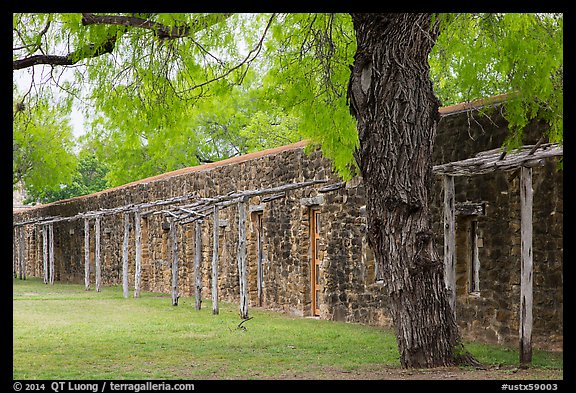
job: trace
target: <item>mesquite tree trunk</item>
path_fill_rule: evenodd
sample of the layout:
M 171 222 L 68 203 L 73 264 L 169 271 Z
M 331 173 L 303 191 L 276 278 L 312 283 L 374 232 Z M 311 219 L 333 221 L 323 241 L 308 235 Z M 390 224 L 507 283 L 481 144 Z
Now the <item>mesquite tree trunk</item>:
M 438 34 L 438 27 L 431 27 L 431 14 L 351 14 L 357 39 L 357 48 L 348 91 L 351 114 L 357 119 L 359 146 L 355 157 L 360 169 L 366 189 L 368 226 L 368 239 L 389 295 L 389 308 L 395 327 L 402 366 L 419 368 L 458 364 L 473 360 L 463 349 L 458 330 L 444 285 L 442 261 L 434 251 L 429 211 L 429 196 L 432 178 L 432 148 L 438 120 L 439 102 L 435 95 L 429 76 L 428 56 Z

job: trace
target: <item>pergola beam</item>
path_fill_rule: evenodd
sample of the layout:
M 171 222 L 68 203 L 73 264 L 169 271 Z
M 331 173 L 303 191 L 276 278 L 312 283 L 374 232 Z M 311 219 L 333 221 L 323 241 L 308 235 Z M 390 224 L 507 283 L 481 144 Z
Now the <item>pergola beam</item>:
M 467 159 L 433 166 L 433 173 L 437 175 L 464 176 L 470 176 L 490 173 L 499 170 L 512 170 L 522 166 L 525 167 L 542 166 L 547 158 L 563 156 L 563 146 L 558 144 L 542 144 L 540 145 L 526 145 L 514 152 L 510 152 L 502 158 L 502 149 L 499 148 L 479 153 L 474 157 Z
M 444 273 L 445 286 L 449 294 L 449 302 L 453 312 L 456 316 L 456 252 L 455 229 L 455 201 L 454 176 L 443 175 L 444 197 Z
M 179 298 L 178 287 L 178 278 L 179 262 L 177 234 L 177 226 L 173 219 L 170 219 L 170 227 L 169 231 L 170 245 L 171 265 L 172 277 L 172 305 L 177 307 Z
M 101 217 L 97 216 L 95 220 L 95 286 L 96 292 L 101 292 Z
M 89 230 L 90 228 L 89 219 L 85 217 L 84 222 L 84 253 L 85 275 L 85 290 L 90 290 L 90 234 Z
M 242 199 L 238 204 L 238 248 L 237 255 L 238 273 L 240 297 L 240 317 L 243 319 L 248 319 L 248 300 L 247 277 L 246 254 L 246 203 L 248 198 Z
M 46 225 L 42 225 L 41 233 L 42 233 L 43 256 L 43 282 L 44 284 L 48 284 L 48 232 L 47 234 L 48 229 Z
M 195 226 L 195 250 L 194 265 L 195 287 L 195 309 L 200 311 L 202 300 L 202 274 L 201 270 L 202 250 L 202 221 L 198 220 Z
M 532 213 L 533 201 L 532 178 L 532 168 L 521 167 L 520 172 L 520 194 L 521 216 L 521 268 L 520 299 L 519 335 L 520 357 L 520 364 L 525 365 L 530 364 L 532 360 L 532 346 L 531 341 L 533 317 L 532 313 L 533 297 L 533 267 L 532 244 Z
M 214 315 L 219 314 L 218 295 L 218 272 L 219 250 L 219 209 L 218 205 L 215 205 L 213 215 L 214 213 L 213 222 L 213 244 L 212 267 L 212 289 L 211 293 L 212 297 L 212 311 Z
M 130 221 L 129 223 L 130 215 L 127 211 L 124 214 L 124 232 L 122 254 L 122 274 L 123 294 L 124 298 L 129 298 L 129 282 L 128 278 L 129 256 L 129 237 Z
M 51 222 L 48 226 L 48 237 L 49 271 L 49 282 L 52 286 L 54 284 L 55 276 L 55 268 L 54 245 L 54 230 L 53 225 Z
M 141 270 L 142 248 L 141 220 L 141 215 L 139 210 L 136 210 L 134 213 L 135 240 L 135 271 L 134 294 L 134 298 L 140 298 L 141 282 Z
M 137 204 L 128 204 L 123 206 L 86 212 L 66 217 L 55 216 L 49 217 L 42 217 L 13 223 L 13 227 L 23 226 L 30 224 L 47 224 L 73 221 L 78 219 L 102 217 L 106 215 L 112 215 L 129 211 L 135 211 L 139 210 L 141 216 L 156 213 L 155 211 L 150 211 L 142 212 L 142 209 L 150 208 L 172 204 L 195 198 L 199 199 L 198 201 L 187 205 L 177 206 L 170 210 L 166 210 L 161 213 L 166 213 L 171 212 L 174 216 L 178 210 L 182 211 L 183 208 L 193 212 L 188 214 L 192 214 L 197 213 L 200 209 L 206 210 L 215 204 L 228 205 L 237 203 L 242 198 L 246 196 L 250 197 L 278 193 L 285 191 L 292 190 L 318 184 L 326 183 L 329 180 L 312 180 L 308 181 L 295 183 L 289 183 L 276 187 L 235 192 L 210 198 L 201 198 L 195 193 L 148 202 Z M 184 217 L 180 215 L 180 220 Z

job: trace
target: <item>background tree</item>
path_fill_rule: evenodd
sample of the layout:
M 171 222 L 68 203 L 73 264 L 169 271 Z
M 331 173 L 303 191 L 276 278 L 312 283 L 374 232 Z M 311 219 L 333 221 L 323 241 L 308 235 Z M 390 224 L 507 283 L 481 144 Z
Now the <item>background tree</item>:
M 562 15 L 525 14 L 432 15 L 428 14 L 266 14 L 244 15 L 218 14 L 81 14 L 54 15 L 14 15 L 14 71 L 40 64 L 74 67 L 77 84 L 67 90 L 78 95 L 81 85 L 88 103 L 114 121 L 131 121 L 117 128 L 120 133 L 107 135 L 110 129 L 95 113 L 96 128 L 101 125 L 101 138 L 118 139 L 117 146 L 133 146 L 121 154 L 134 153 L 135 162 L 148 162 L 147 158 L 138 161 L 146 143 L 139 130 L 152 129 L 168 137 L 174 129 L 180 133 L 188 116 L 179 116 L 207 99 L 230 96 L 232 87 L 243 84 L 250 69 L 262 78 L 256 86 L 265 92 L 269 102 L 297 121 L 298 131 L 322 147 L 324 155 L 332 159 L 335 169 L 346 179 L 356 172 L 362 174 L 367 193 L 368 239 L 385 278 L 403 367 L 427 367 L 475 362 L 464 350 L 444 289 L 441 264 L 433 249 L 428 205 L 431 182 L 431 158 L 440 102 L 434 91 L 433 80 L 442 99 L 479 98 L 473 95 L 510 94 L 505 111 L 517 144 L 523 125 L 538 114 L 551 124 L 550 140 L 562 140 Z M 60 54 L 48 54 L 61 47 Z M 129 120 L 132 110 L 138 115 Z M 265 111 L 266 116 L 279 113 Z
M 92 148 L 96 154 L 110 169 L 106 177 L 112 186 L 118 185 L 181 168 L 219 160 L 297 141 L 301 138 L 296 129 L 296 120 L 267 99 L 254 86 L 257 82 L 252 72 L 248 72 L 243 84 L 228 86 L 226 82 L 215 81 L 213 88 L 224 90 L 218 94 L 206 95 L 192 104 L 172 95 L 170 90 L 164 92 L 162 97 L 153 98 L 153 91 L 145 99 L 168 100 L 170 104 L 161 105 L 161 110 L 154 111 L 142 104 L 141 98 L 122 87 L 110 87 L 109 97 L 116 102 L 112 105 L 106 101 L 96 105 L 97 114 L 91 116 L 91 129 L 82 139 L 82 143 Z
M 108 168 L 101 162 L 98 159 L 94 153 L 86 149 L 79 152 L 77 156 L 78 164 L 69 182 L 60 184 L 58 189 L 54 190 L 43 190 L 38 194 L 35 193 L 36 190 L 29 192 L 27 202 L 35 201 L 33 202 L 47 203 L 61 200 L 83 195 L 91 194 L 111 187 L 105 177 L 108 172 Z
M 13 96 L 14 109 L 12 134 L 13 140 L 13 189 L 19 184 L 23 184 L 26 191 L 29 195 L 39 195 L 45 192 L 59 189 L 61 183 L 69 181 L 77 164 L 73 150 L 74 140 L 69 123 L 70 100 L 56 102 L 49 91 L 38 94 L 28 92 L 24 95 L 18 92 L 17 87 L 14 85 Z

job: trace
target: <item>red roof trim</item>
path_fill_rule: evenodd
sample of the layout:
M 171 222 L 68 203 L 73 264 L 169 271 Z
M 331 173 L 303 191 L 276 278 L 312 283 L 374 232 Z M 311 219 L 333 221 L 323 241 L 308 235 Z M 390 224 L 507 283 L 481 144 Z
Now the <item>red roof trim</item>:
M 439 108 L 438 112 L 443 116 L 459 113 L 464 111 L 468 111 L 484 107 L 501 103 L 511 98 L 511 95 L 507 93 L 503 94 L 481 99 L 470 101 L 448 106 L 443 107 Z

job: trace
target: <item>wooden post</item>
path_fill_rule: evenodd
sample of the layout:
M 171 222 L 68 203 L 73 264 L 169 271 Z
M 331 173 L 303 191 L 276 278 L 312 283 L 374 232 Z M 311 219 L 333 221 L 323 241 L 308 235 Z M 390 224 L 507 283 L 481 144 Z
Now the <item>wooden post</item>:
M 261 307 L 262 306 L 263 284 L 263 262 L 264 257 L 263 244 L 263 213 L 257 213 L 257 294 L 258 306 Z
M 21 259 L 21 272 L 23 280 L 26 280 L 27 277 L 26 272 L 27 274 L 26 257 L 26 242 L 27 244 L 25 227 L 23 225 L 21 228 L 21 242 L 22 246 L 21 253 L 22 258 Z
M 449 293 L 449 302 L 455 317 L 456 313 L 456 253 L 455 230 L 455 203 L 454 176 L 443 175 L 444 195 L 444 272 L 445 287 Z
M 42 229 L 43 253 L 43 280 L 44 284 L 48 284 L 48 244 L 47 231 L 47 227 L 46 225 L 42 225 Z
M 238 232 L 239 236 L 238 245 L 238 253 L 237 257 L 238 263 L 239 282 L 240 296 L 240 317 L 243 319 L 248 319 L 248 303 L 247 288 L 246 255 L 246 227 L 245 223 L 246 219 L 246 208 L 247 198 L 243 198 L 238 204 L 238 216 L 239 223 Z
M 17 239 L 16 239 L 18 231 L 18 227 L 13 227 L 13 278 L 17 278 L 18 276 L 18 263 L 17 252 L 17 248 L 16 243 L 17 245 Z
M 212 289 L 211 293 L 212 297 L 212 309 L 213 315 L 219 314 L 218 297 L 218 270 L 219 248 L 219 208 L 216 204 L 214 207 L 213 232 L 213 244 L 212 267 Z
M 24 226 L 20 226 L 18 229 L 18 261 L 19 279 L 23 279 L 24 278 L 23 274 L 24 260 Z
M 125 211 L 124 216 L 124 229 L 123 248 L 123 252 L 122 256 L 123 260 L 122 267 L 122 274 L 123 294 L 124 298 L 128 298 L 129 294 L 128 269 L 128 256 L 129 252 L 128 248 L 129 244 L 129 213 Z
M 90 290 L 90 226 L 89 219 L 85 217 L 84 222 L 84 253 L 85 275 L 85 290 Z
M 195 228 L 195 260 L 194 264 L 195 280 L 195 309 L 200 311 L 201 307 L 202 299 L 201 290 L 202 292 L 201 269 L 202 246 L 201 237 L 202 233 L 201 232 L 201 220 L 197 220 Z
M 52 223 L 48 224 L 48 237 L 49 247 L 48 245 L 49 250 L 48 255 L 49 253 L 49 282 L 52 286 L 53 285 L 55 280 L 55 272 L 54 249 L 54 233 L 53 224 Z
M 135 238 L 135 281 L 134 298 L 140 298 L 141 274 L 141 258 L 142 254 L 141 235 L 141 218 L 140 211 L 136 210 L 134 214 Z
M 170 251 L 172 262 L 172 305 L 177 307 L 179 298 L 178 291 L 178 255 L 177 232 L 177 225 L 173 218 L 170 221 L 170 230 L 169 230 L 171 249 L 170 247 L 171 253 Z
M 532 243 L 532 207 L 533 201 L 532 178 L 532 168 L 520 167 L 520 195 L 521 217 L 521 271 L 519 341 L 520 351 L 520 364 L 523 366 L 530 364 L 532 360 L 532 346 L 531 342 L 533 317 L 532 313 L 533 293 L 533 266 Z
M 95 223 L 95 287 L 97 292 L 101 292 L 101 257 L 100 253 L 101 237 L 101 216 L 96 216 Z

